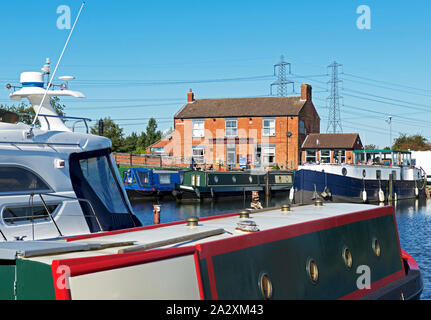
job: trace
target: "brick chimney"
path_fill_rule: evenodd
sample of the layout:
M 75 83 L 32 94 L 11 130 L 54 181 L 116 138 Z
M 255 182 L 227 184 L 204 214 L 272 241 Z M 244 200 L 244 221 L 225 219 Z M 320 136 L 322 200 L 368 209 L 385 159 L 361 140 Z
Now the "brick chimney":
M 305 100 L 310 101 L 312 100 L 312 87 L 308 84 L 301 84 L 301 100 Z
M 192 89 L 190 89 L 187 95 L 187 103 L 191 103 L 195 101 L 194 96 L 194 92 L 193 94 Z

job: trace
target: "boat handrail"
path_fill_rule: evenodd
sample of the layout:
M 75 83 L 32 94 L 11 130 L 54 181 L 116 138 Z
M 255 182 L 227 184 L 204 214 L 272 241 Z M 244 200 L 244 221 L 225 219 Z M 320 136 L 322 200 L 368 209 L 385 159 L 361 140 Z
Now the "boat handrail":
M 41 198 L 42 199 L 41 195 L 56 197 L 73 200 L 76 200 L 80 202 L 86 202 L 89 206 L 99 227 L 100 231 L 104 231 L 101 225 L 96 213 L 92 204 L 88 199 L 61 195 L 49 193 L 38 193 L 38 194 Z M 58 227 L 54 221 L 53 221 L 57 228 L 58 230 Z M 44 205 L 46 210 L 48 211 L 47 207 Z M 48 214 L 51 216 L 49 213 Z M 91 217 L 93 216 L 88 216 Z
M 86 133 L 89 133 L 89 128 L 87 122 L 87 121 L 91 122 L 92 120 L 93 119 L 82 117 L 73 117 L 69 116 L 55 115 L 40 114 L 37 116 L 41 117 L 45 117 L 45 121 L 47 117 L 58 118 L 69 120 L 77 120 L 73 123 L 72 130 L 74 133 L 75 125 L 80 122 L 84 122 L 86 129 Z M 28 116 L 36 116 L 36 114 L 30 113 L 15 113 L 18 115 L 23 116 L 21 115 Z M 49 129 L 49 121 L 46 121 L 48 125 L 48 131 Z
M 47 145 L 51 145 L 70 146 L 80 146 L 80 144 L 78 143 L 73 143 L 59 142 L 55 142 L 29 141 L 1 141 L 0 139 L 0 144 L 9 144 L 16 145 L 20 144 L 25 145 L 38 145 L 42 144 Z

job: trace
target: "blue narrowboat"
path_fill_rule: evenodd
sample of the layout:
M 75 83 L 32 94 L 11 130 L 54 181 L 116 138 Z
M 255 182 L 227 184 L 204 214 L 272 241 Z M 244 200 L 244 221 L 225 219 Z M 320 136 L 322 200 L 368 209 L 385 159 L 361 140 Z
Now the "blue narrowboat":
M 183 179 L 184 171 L 180 170 L 161 170 L 142 168 L 130 168 L 123 172 L 123 182 L 127 193 L 130 198 L 161 197 L 172 194 L 176 184 L 181 184 Z

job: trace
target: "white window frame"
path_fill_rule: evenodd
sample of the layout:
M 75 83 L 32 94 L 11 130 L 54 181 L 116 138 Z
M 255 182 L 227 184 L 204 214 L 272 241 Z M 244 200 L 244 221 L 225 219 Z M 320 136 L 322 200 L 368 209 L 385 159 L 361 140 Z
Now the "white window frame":
M 309 149 L 311 150 L 306 150 L 306 155 L 305 159 L 306 163 L 316 163 L 317 157 L 317 150 L 313 149 L 314 150 Z M 312 151 L 314 151 L 314 155 L 312 155 L 308 154 Z M 313 161 L 310 161 L 311 160 Z
M 231 145 L 227 144 L 226 147 L 226 163 L 227 165 L 231 165 L 235 166 L 236 164 L 236 145 Z M 232 153 L 234 154 L 233 161 L 234 162 L 230 162 L 229 159 L 229 154 L 230 154 Z
M 204 164 L 205 162 L 205 147 L 202 145 L 198 145 L 196 146 L 192 146 L 192 152 L 193 162 L 197 164 Z M 202 150 L 202 155 L 195 154 L 195 150 L 196 152 L 198 150 Z
M 203 138 L 205 134 L 205 123 L 204 119 L 193 119 L 192 122 L 192 137 L 195 138 Z
M 341 163 L 346 163 L 346 150 L 344 149 L 340 149 L 338 150 L 334 150 L 334 159 L 335 163 L 339 163 L 339 153 L 341 150 Z
M 225 136 L 228 137 L 237 137 L 237 119 L 232 119 L 226 118 L 225 121 Z M 228 123 L 235 123 L 235 126 L 229 126 L 228 128 Z
M 262 164 L 266 166 L 275 164 L 275 156 L 276 152 L 275 149 L 275 145 L 271 145 L 263 146 L 262 144 L 261 149 L 261 158 Z M 270 161 L 270 157 L 272 157 L 272 161 Z
M 320 163 L 330 163 L 331 161 L 331 150 L 329 149 L 322 149 L 324 150 L 320 150 L 319 155 Z M 330 153 L 327 155 L 323 155 L 323 151 L 324 153 L 325 151 Z M 323 161 L 322 159 L 326 159 L 328 161 Z
M 275 118 L 263 118 L 262 121 L 262 136 L 268 137 L 275 136 Z M 269 126 L 265 126 L 265 122 L 268 121 L 270 121 Z

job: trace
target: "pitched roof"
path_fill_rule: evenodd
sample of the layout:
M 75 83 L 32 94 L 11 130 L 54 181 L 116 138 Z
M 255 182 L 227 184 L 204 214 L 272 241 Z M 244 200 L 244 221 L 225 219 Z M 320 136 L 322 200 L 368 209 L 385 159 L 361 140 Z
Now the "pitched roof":
M 351 149 L 362 148 L 362 144 L 359 137 L 359 133 L 333 133 L 329 134 L 309 134 L 303 143 L 302 148 L 305 149 Z
M 305 100 L 301 100 L 300 97 L 259 97 L 257 98 L 235 98 L 213 99 L 199 99 L 184 105 L 182 109 L 174 116 L 175 119 L 182 118 L 196 118 L 239 117 L 279 116 L 283 116 L 298 115 L 300 111 L 306 102 Z

